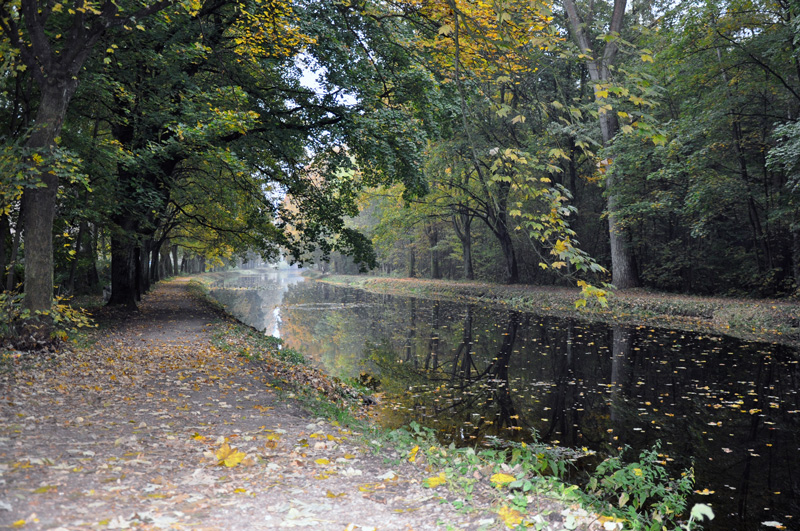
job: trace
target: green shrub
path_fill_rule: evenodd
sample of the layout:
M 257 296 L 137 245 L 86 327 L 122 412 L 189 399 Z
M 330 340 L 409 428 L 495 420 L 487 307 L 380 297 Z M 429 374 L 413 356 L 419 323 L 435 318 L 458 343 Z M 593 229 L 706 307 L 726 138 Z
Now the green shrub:
M 678 517 L 686 511 L 687 497 L 692 491 L 694 480 L 693 470 L 684 471 L 679 479 L 670 479 L 659 455 L 660 443 L 656 443 L 651 449 L 642 451 L 636 461 L 625 464 L 622 458 L 628 447 L 618 456 L 609 458 L 601 463 L 587 485 L 587 503 L 596 510 L 601 513 L 626 522 L 625 528 L 633 530 L 659 531 L 678 528 Z
M 76 334 L 80 328 L 96 327 L 90 316 L 83 308 L 74 308 L 66 303 L 65 297 L 55 297 L 50 310 L 46 311 L 37 311 L 32 315 L 30 311 L 22 308 L 23 293 L 9 292 L 1 292 L 0 297 L 0 336 L 7 338 L 16 338 L 18 328 L 22 321 L 33 318 L 42 317 L 52 319 L 53 327 L 52 337 L 56 339 L 65 340 L 72 334 Z

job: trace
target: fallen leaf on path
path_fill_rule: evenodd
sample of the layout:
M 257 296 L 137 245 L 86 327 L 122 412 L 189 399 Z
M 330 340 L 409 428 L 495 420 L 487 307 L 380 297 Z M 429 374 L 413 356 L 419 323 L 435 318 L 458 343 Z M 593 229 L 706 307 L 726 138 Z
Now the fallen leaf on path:
M 437 476 L 433 477 L 424 479 L 422 483 L 423 486 L 429 488 L 435 488 L 445 483 L 446 483 L 445 473 L 441 473 Z
M 490 480 L 493 484 L 500 485 L 506 485 L 515 481 L 515 477 L 508 474 L 501 473 L 497 473 L 491 476 Z
M 508 528 L 513 528 L 522 523 L 523 518 L 520 512 L 507 506 L 502 506 L 498 511 L 498 515 Z
M 409 462 L 415 462 L 417 454 L 419 450 L 419 446 L 415 446 L 410 450 L 409 454 L 408 459 Z
M 219 461 L 218 465 L 229 467 L 233 467 L 239 464 L 246 457 L 245 453 L 240 451 L 235 448 L 231 448 L 226 441 L 216 452 L 215 455 Z

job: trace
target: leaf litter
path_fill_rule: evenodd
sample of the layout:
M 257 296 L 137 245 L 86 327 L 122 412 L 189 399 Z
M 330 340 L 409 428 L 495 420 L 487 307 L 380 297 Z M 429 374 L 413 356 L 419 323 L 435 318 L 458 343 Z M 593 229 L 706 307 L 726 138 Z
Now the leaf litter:
M 257 364 L 214 347 L 211 333 L 222 316 L 187 291 L 185 279 L 162 283 L 142 301 L 139 312 L 129 315 L 115 314 L 90 347 L 65 349 L 44 363 L 23 366 L 0 376 L 0 528 L 49 529 L 277 529 L 281 528 L 415 530 L 436 529 L 447 523 L 453 529 L 503 529 L 517 517 L 489 510 L 457 511 L 431 488 L 442 476 L 431 478 L 423 463 L 415 463 L 416 452 L 390 465 L 332 421 L 314 418 L 293 400 L 277 396 L 275 382 L 295 379 L 324 393 L 333 393 L 332 382 L 316 370 L 285 365 L 266 371 Z

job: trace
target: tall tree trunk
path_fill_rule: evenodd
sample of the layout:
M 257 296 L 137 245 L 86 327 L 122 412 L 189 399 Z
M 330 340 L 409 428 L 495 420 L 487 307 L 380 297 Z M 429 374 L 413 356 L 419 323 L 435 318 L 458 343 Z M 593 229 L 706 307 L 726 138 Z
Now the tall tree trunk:
M 111 236 L 111 296 L 108 301 L 108 306 L 125 306 L 132 309 L 136 309 L 137 283 L 136 274 L 137 270 L 136 243 L 134 239 L 136 224 L 130 217 L 122 216 L 116 220 L 121 230 L 120 233 Z
M 425 232 L 428 238 L 430 255 L 430 274 L 432 279 L 441 279 L 441 274 L 438 253 L 436 246 L 438 243 L 438 231 L 435 225 L 432 223 L 425 227 Z
M 23 306 L 32 312 L 50 310 L 53 298 L 53 225 L 56 207 L 58 184 L 58 177 L 47 169 L 49 162 L 48 152 L 55 147 L 55 139 L 59 136 L 69 102 L 77 86 L 77 81 L 59 83 L 57 78 L 52 83 L 48 80 L 40 87 L 42 92 L 33 132 L 26 143 L 26 148 L 40 153 L 43 159 L 39 180 L 42 185 L 25 189 L 22 200 L 24 217 L 23 221 L 25 248 L 25 281 Z
M 18 215 L 15 232 L 13 237 L 9 262 L 8 273 L 6 279 L 6 290 L 10 291 L 16 289 L 16 266 L 18 258 L 22 231 L 21 222 L 23 218 L 23 213 L 21 210 Z
M 792 254 L 793 274 L 795 290 L 795 293 L 800 293 L 800 228 L 796 228 L 792 230 Z
M 628 288 L 637 287 L 640 283 L 635 265 L 633 251 L 627 234 L 617 215 L 619 204 L 617 193 L 614 189 L 615 179 L 612 170 L 606 173 L 605 187 L 608 191 L 607 207 L 612 274 L 612 283 L 619 288 Z M 586 64 L 591 80 L 595 83 L 605 83 L 611 79 L 610 67 L 614 64 L 618 50 L 618 44 L 613 40 L 607 41 L 601 54 L 596 53 L 592 48 L 590 38 L 586 30 L 586 25 L 578 13 L 574 0 L 563 0 L 573 35 L 582 53 L 588 57 Z M 614 111 L 599 113 L 599 122 L 604 147 L 608 147 L 620 128 Z M 627 0 L 615 0 L 608 35 L 619 34 L 622 27 Z M 596 98 L 600 101 L 606 100 L 596 91 Z
M 416 276 L 415 263 L 416 258 L 415 251 L 413 244 L 409 244 L 407 252 L 407 277 L 412 278 Z
M 119 305 L 132 309 L 136 309 L 137 291 L 136 271 L 137 273 L 135 246 L 134 240 L 126 235 L 111 237 L 111 276 L 112 292 L 108 302 L 109 306 Z M 130 227 L 122 227 L 128 229 L 132 229 L 133 222 L 122 222 Z
M 149 275 L 148 279 L 154 283 L 161 280 L 160 255 L 161 243 L 153 240 L 149 240 L 148 243 L 149 269 Z
M 160 256 L 159 265 L 160 263 L 159 272 L 159 279 L 163 279 L 171 276 L 171 264 L 169 254 L 168 252 L 159 252 Z
M 98 245 L 99 235 L 98 237 L 99 228 L 93 224 L 90 231 L 90 244 L 87 250 L 87 255 L 89 259 L 89 266 L 86 275 L 86 288 L 89 293 L 95 292 L 100 283 L 99 274 L 97 268 Z
M 172 251 L 173 276 L 178 276 L 180 273 L 179 269 L 178 252 L 178 245 L 172 245 L 171 251 Z
M 10 225 L 8 217 L 6 214 L 0 214 L 0 291 L 5 290 L 5 280 L 7 268 L 7 241 L 11 239 Z
M 515 250 L 511 236 L 503 223 L 501 231 L 497 234 L 505 260 L 506 269 L 505 270 L 505 282 L 511 284 L 519 282 L 519 273 Z
M 74 294 L 75 288 L 75 281 L 77 270 L 77 266 L 82 248 L 81 244 L 87 223 L 85 221 L 80 224 L 74 248 L 75 253 L 72 258 L 72 261 L 70 265 L 70 272 L 67 284 L 67 291 L 70 295 Z

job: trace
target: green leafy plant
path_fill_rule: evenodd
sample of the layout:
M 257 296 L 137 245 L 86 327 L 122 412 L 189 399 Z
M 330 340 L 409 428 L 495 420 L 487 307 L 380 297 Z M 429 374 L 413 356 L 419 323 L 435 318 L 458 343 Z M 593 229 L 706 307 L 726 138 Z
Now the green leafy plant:
M 657 442 L 651 449 L 642 451 L 636 461 L 625 463 L 623 457 L 628 447 L 618 456 L 608 458 L 599 465 L 587 486 L 587 503 L 596 510 L 615 519 L 627 522 L 626 528 L 635 530 L 660 531 L 665 528 L 677 528 L 677 519 L 686 509 L 688 495 L 692 490 L 694 478 L 692 469 L 683 472 L 680 478 L 671 480 L 661 463 L 662 459 L 659 455 L 660 443 Z
M 5 291 L 7 292 L 0 292 L 0 337 L 10 337 L 14 335 L 13 324 L 20 319 L 21 311 L 21 303 L 23 295 L 20 293 Z
M 78 333 L 79 329 L 97 327 L 90 315 L 85 309 L 73 307 L 67 303 L 67 299 L 59 296 L 54 299 L 50 311 L 37 311 L 33 314 L 28 310 L 22 308 L 21 304 L 25 293 L 9 292 L 2 292 L 0 296 L 0 336 L 9 338 L 17 335 L 16 330 L 19 323 L 27 319 L 36 318 L 52 318 L 53 326 L 52 336 L 57 339 L 66 340 L 72 335 Z

